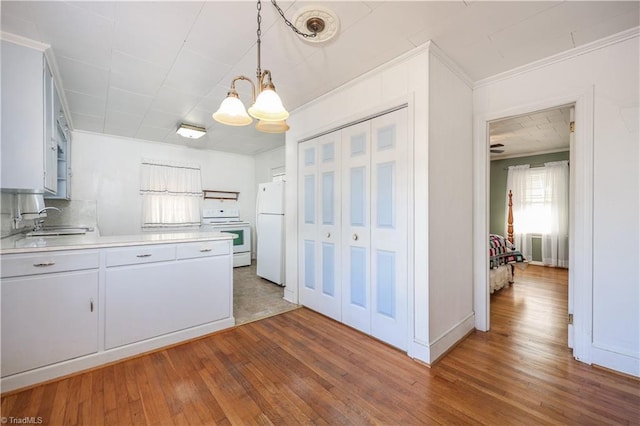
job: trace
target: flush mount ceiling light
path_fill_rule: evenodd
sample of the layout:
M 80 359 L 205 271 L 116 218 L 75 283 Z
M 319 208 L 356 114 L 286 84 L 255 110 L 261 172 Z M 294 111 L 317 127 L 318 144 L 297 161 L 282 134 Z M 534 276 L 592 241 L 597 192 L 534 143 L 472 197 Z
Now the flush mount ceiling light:
M 202 127 L 192 125 L 184 123 L 181 123 L 177 129 L 176 133 L 184 137 L 192 139 L 197 139 L 201 137 L 206 134 L 206 129 Z
M 257 67 L 256 71 L 257 83 L 257 98 L 256 94 L 256 86 L 251 79 L 242 75 L 233 78 L 231 85 L 226 97 L 221 104 L 218 110 L 212 115 L 215 120 L 223 124 L 234 126 L 244 126 L 252 123 L 252 117 L 258 119 L 257 130 L 270 133 L 284 133 L 290 128 L 285 121 L 290 114 L 284 107 L 280 98 L 276 93 L 270 70 L 261 70 L 261 1 L 257 0 Z M 306 39 L 312 39 L 321 34 L 326 25 L 318 16 L 313 26 L 305 26 L 311 33 L 305 33 L 299 30 L 296 26 L 286 19 L 282 10 L 277 4 L 275 0 L 270 0 L 288 26 L 296 33 Z M 252 106 L 248 109 L 248 113 L 239 97 L 235 87 L 236 81 L 248 81 L 252 87 Z

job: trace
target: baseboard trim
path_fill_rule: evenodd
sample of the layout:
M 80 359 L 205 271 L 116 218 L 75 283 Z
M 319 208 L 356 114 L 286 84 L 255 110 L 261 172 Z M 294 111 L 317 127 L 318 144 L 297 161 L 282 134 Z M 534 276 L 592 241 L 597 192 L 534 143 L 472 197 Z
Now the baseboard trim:
M 430 360 L 427 362 L 432 365 L 445 355 L 472 332 L 475 330 L 475 314 L 472 312 L 451 328 L 436 338 L 429 346 Z

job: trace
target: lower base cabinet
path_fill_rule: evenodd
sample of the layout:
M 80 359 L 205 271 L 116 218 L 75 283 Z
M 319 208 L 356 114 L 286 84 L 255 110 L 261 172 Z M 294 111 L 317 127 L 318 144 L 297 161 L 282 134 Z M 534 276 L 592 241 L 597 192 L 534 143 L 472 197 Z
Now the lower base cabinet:
M 94 353 L 98 351 L 98 314 L 97 310 L 99 274 L 97 270 L 61 273 L 3 279 L 1 287 L 2 307 L 1 317 L 2 361 L 2 377 Z
M 233 326 L 233 259 L 231 239 L 58 251 L 8 254 L 0 256 L 1 292 L 1 389 L 6 392 L 194 338 Z
M 106 273 L 105 340 L 105 349 L 109 349 L 217 320 L 231 316 L 230 296 L 228 261 L 227 257 L 210 257 L 152 264 L 108 268 Z

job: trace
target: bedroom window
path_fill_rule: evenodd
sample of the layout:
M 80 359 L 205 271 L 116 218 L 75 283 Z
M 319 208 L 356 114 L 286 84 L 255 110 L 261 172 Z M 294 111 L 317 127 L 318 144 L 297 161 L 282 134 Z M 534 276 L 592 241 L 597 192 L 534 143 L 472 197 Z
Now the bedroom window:
M 527 171 L 525 178 L 526 180 L 522 194 L 522 205 L 518 212 L 518 225 L 522 233 L 533 234 L 542 234 L 549 231 L 550 225 L 550 201 L 552 188 L 547 188 L 545 182 L 545 172 L 544 168 L 534 168 Z
M 507 183 L 507 194 L 510 189 L 513 194 L 514 235 L 516 246 L 521 249 L 526 257 L 531 251 L 531 235 L 538 235 L 542 236 L 542 256 L 544 265 L 568 267 L 569 197 L 569 168 L 568 161 L 546 162 L 544 167 L 531 168 L 527 165 L 512 166 L 508 168 Z
M 201 174 L 200 165 L 182 164 L 164 161 L 150 160 L 143 160 L 141 164 L 141 172 L 140 191 L 142 198 L 142 228 L 181 227 L 200 226 L 202 191 Z

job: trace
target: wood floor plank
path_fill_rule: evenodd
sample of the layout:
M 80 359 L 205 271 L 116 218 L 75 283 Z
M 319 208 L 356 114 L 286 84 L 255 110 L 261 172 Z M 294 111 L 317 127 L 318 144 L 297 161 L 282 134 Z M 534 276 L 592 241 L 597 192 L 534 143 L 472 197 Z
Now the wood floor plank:
M 516 271 L 516 283 L 491 295 L 491 332 L 474 332 L 431 368 L 415 362 L 399 351 L 332 320 L 306 309 L 298 309 L 184 344 L 13 394 L 4 395 L 0 405 L 3 417 L 41 416 L 47 425 L 81 424 L 90 425 L 246 425 L 427 424 L 552 425 L 640 424 L 640 380 L 576 362 L 567 346 L 566 326 L 567 304 L 567 271 L 531 266 L 525 271 Z

